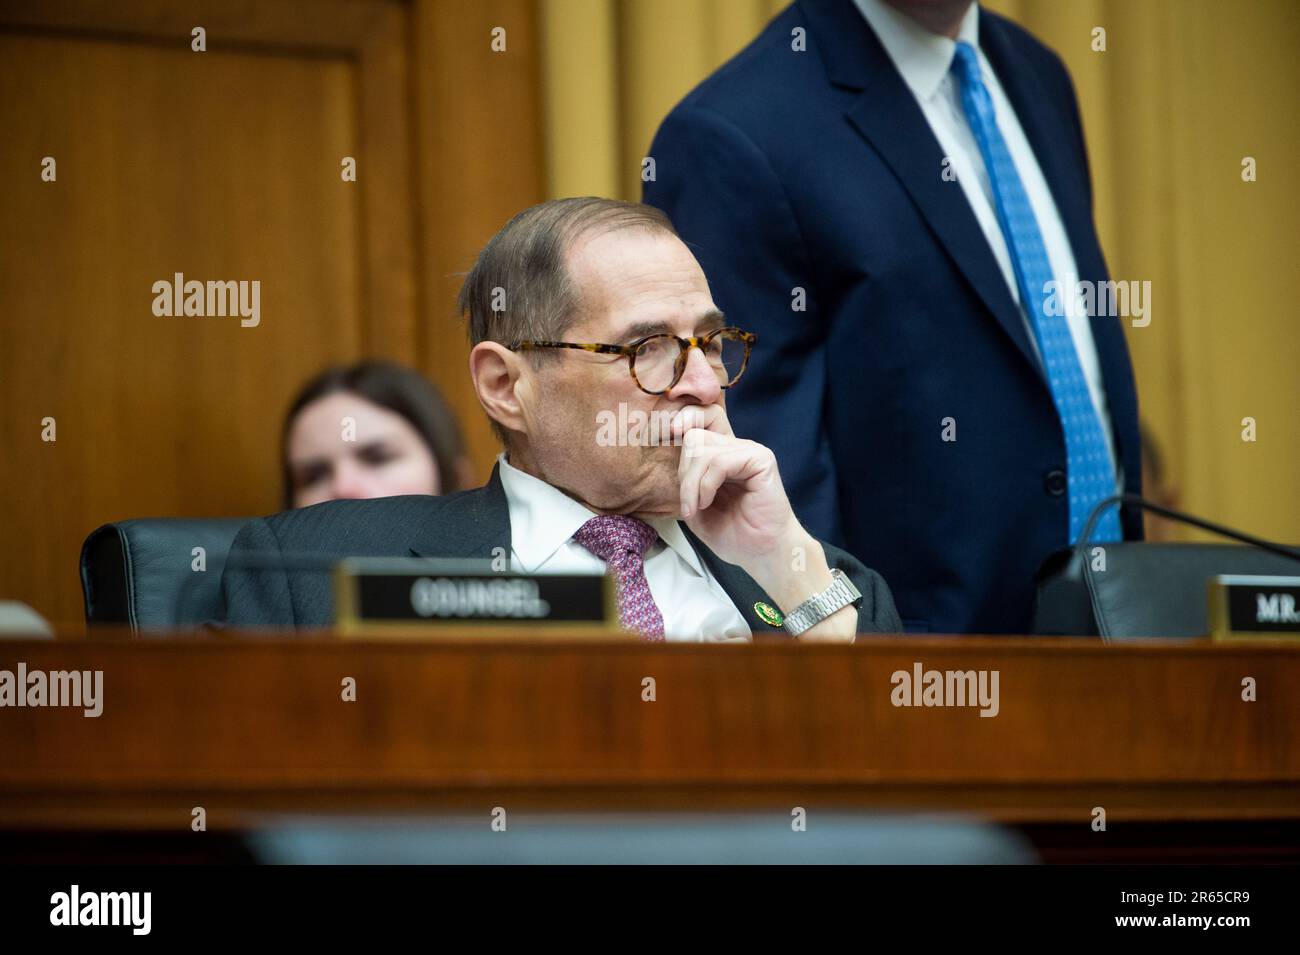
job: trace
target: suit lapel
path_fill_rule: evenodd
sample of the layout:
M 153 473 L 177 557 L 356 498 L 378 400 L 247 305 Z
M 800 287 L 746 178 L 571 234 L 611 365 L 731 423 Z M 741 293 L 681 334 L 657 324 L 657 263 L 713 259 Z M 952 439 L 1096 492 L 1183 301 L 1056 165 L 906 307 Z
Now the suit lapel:
M 920 108 L 879 41 L 855 6 L 846 0 L 803 0 L 801 5 L 810 25 L 810 39 L 822 56 L 832 84 L 863 92 L 846 112 L 846 118 L 887 165 L 916 206 L 923 219 L 1006 334 L 1040 376 L 1041 369 L 1026 332 L 1022 315 L 959 183 L 940 178 L 943 152 Z
M 426 525 L 417 530 L 409 551 L 415 556 L 460 559 L 493 559 L 495 548 L 504 548 L 504 556 L 509 560 L 512 542 L 508 506 L 498 469 L 495 465 L 486 486 L 446 497 L 441 508 L 434 512 Z
M 723 561 L 697 538 L 685 523 L 680 523 L 683 532 L 698 556 L 727 594 L 755 635 L 786 635 L 783 630 L 764 621 L 755 610 L 755 603 L 765 603 L 776 608 L 775 603 L 749 575 L 739 567 Z

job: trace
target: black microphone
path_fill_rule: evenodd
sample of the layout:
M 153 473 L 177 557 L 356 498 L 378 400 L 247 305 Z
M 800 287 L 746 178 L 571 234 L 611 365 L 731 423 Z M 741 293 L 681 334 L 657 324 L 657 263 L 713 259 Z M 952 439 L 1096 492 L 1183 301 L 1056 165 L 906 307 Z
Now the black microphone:
M 1300 549 L 1270 541 L 1170 508 L 1149 501 L 1139 495 L 1125 493 L 1106 498 L 1093 507 L 1075 546 L 1082 551 L 1087 545 L 1096 524 L 1107 508 L 1116 504 L 1135 506 L 1185 524 L 1285 557 L 1300 561 Z

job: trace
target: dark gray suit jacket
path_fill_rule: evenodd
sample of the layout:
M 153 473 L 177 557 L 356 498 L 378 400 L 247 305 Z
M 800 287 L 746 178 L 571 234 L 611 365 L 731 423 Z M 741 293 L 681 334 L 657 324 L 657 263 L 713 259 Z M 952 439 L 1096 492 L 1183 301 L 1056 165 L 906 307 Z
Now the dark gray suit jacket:
M 330 627 L 334 619 L 330 564 L 346 556 L 404 556 L 488 560 L 511 552 L 511 529 L 507 500 L 496 468 L 486 486 L 439 497 L 411 496 L 329 502 L 249 521 L 238 533 L 226 563 L 221 583 L 225 607 L 225 625 L 232 627 Z M 882 578 L 845 551 L 823 543 L 828 562 L 848 575 L 864 596 L 859 613 L 859 632 L 899 632 L 902 626 L 889 589 Z M 744 570 L 719 558 L 683 525 L 688 540 L 756 634 L 783 634 L 755 614 L 755 602 L 774 603 Z

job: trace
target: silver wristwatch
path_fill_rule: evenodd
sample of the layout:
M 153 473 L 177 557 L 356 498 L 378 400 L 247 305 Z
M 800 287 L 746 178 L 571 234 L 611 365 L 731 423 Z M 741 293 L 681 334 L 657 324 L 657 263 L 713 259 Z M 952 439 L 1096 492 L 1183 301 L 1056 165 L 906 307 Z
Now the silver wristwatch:
M 831 569 L 832 583 L 827 589 L 803 602 L 785 616 L 783 627 L 791 636 L 798 636 L 839 610 L 850 604 L 858 604 L 863 596 L 848 576 L 838 569 Z

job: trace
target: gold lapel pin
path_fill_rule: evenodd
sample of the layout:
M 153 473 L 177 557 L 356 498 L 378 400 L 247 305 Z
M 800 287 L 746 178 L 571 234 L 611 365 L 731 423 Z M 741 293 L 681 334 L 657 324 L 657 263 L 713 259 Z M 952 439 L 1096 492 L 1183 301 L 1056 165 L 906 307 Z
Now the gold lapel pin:
M 782 627 L 784 620 L 782 613 L 774 607 L 764 601 L 759 601 L 754 604 L 754 610 L 757 616 L 772 627 Z

